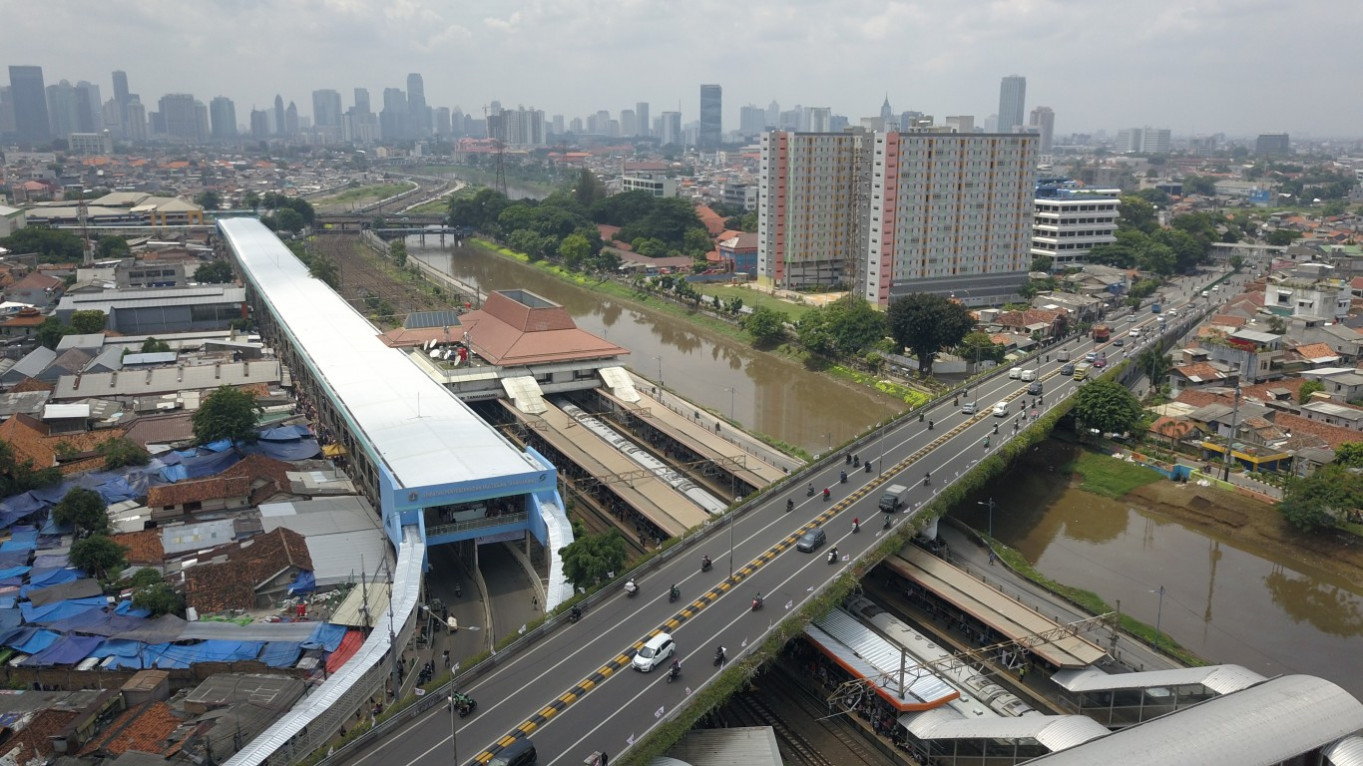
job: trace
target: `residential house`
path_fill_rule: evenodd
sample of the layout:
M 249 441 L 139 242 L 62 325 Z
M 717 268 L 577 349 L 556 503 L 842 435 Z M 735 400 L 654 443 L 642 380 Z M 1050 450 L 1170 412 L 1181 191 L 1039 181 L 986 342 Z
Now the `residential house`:
M 1340 357 L 1327 343 L 1298 343 L 1287 348 L 1284 355 L 1284 372 L 1298 372 L 1305 369 L 1316 369 L 1333 366 L 1340 362 Z
M 38 271 L 32 271 L 6 289 L 7 300 L 27 304 L 39 309 L 45 309 L 57 302 L 63 294 L 64 284 L 63 280 Z
M 1346 428 L 1356 431 L 1363 431 L 1363 408 L 1317 399 L 1301 405 L 1300 410 L 1300 415 L 1309 420 L 1322 422 L 1328 425 Z
M 1177 396 L 1187 389 L 1194 388 L 1237 386 L 1239 379 L 1238 371 L 1229 365 L 1218 362 L 1199 361 L 1172 366 L 1168 381 L 1170 386 L 1171 396 Z
M 1035 308 L 1031 308 L 1021 311 L 1008 311 L 999 313 L 993 322 L 1006 332 L 1014 333 L 1030 337 L 1037 333 L 1048 336 L 1054 333 L 1059 323 L 1064 322 L 1060 318 L 1066 315 L 1063 310 L 1047 310 Z
M 0 424 L 0 440 L 8 443 L 18 458 L 31 460 L 36 468 L 58 467 L 63 474 L 72 474 L 104 467 L 104 458 L 96 454 L 95 449 L 99 443 L 111 438 L 122 437 L 125 432 L 121 429 L 104 429 L 77 433 L 57 434 L 44 422 L 24 414 L 16 414 Z
M 42 346 L 39 346 L 20 359 L 12 366 L 0 373 L 0 386 L 14 386 L 26 379 L 32 378 L 36 379 L 57 357 L 57 352 Z
M 22 309 L 16 313 L 9 316 L 0 321 L 0 337 L 9 338 L 31 337 L 36 334 L 38 328 L 44 321 L 46 317 L 40 309 L 30 307 Z
M 280 528 L 244 541 L 227 544 L 211 550 L 200 556 L 198 564 L 185 570 L 185 595 L 187 604 L 204 615 L 234 609 L 252 609 L 268 605 L 281 598 L 300 571 L 313 571 L 304 536 L 285 528 Z
M 1214 339 L 1204 336 L 1203 344 L 1207 349 L 1210 361 L 1221 362 L 1238 370 L 1241 380 L 1252 383 L 1283 376 L 1280 368 L 1283 354 L 1280 348 L 1281 335 L 1242 328 L 1226 336 Z
M 146 506 L 152 510 L 153 519 L 167 519 L 194 513 L 242 509 L 250 506 L 251 479 L 247 476 L 224 477 L 220 475 L 210 478 L 153 486 L 148 491 Z
M 1045 292 L 1034 297 L 1031 303 L 1033 308 L 1048 311 L 1066 313 L 1080 321 L 1092 321 L 1097 319 L 1104 303 L 1101 299 L 1088 295 L 1066 292 Z
M 1317 380 L 1324 385 L 1324 392 L 1330 395 L 1332 399 L 1348 402 L 1363 398 L 1363 373 L 1354 368 L 1333 367 L 1302 371 L 1301 377 L 1309 379 Z

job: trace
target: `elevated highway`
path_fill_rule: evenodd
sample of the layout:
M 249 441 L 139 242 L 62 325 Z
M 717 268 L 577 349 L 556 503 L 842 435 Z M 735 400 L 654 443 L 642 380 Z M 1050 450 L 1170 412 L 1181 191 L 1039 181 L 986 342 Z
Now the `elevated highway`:
M 849 448 L 872 468 L 850 473 L 846 484 L 839 483 L 843 452 L 821 462 L 745 506 L 740 513 L 669 550 L 637 574 L 642 594 L 630 599 L 616 588 L 596 595 L 576 625 L 561 619 L 525 637 L 524 644 L 459 679 L 459 689 L 480 701 L 476 714 L 459 720 L 437 704 L 389 731 L 379 745 L 335 755 L 328 763 L 352 766 L 445 766 L 448 762 L 487 764 L 496 752 L 518 737 L 532 737 L 544 766 L 576 765 L 598 750 L 616 757 L 688 703 L 694 693 L 721 672 L 710 661 L 717 645 L 726 646 L 730 662 L 753 650 L 785 619 L 845 572 L 852 562 L 873 550 L 888 532 L 875 505 L 885 485 L 896 482 L 910 486 L 907 509 L 891 518 L 895 527 L 907 523 L 943 490 L 1010 439 L 1028 384 L 1000 374 L 970 387 L 965 399 L 978 403 L 981 414 L 965 415 L 946 397 L 923 412 L 936 426 L 906 418 Z M 673 633 L 684 668 L 680 683 L 666 684 L 663 671 L 643 675 L 630 669 L 631 658 L 646 639 L 661 629 Z M 1083 385 L 1059 374 L 1061 365 L 1052 348 L 1049 361 L 1028 362 L 1045 386 L 1043 414 Z M 1157 316 L 1146 313 L 1119 324 L 1122 338 L 1134 326 L 1150 331 L 1144 340 L 1121 348 L 1101 343 L 1111 365 L 1151 345 Z M 836 564 L 827 564 L 827 547 L 811 555 L 793 549 L 798 535 L 821 525 L 841 554 Z M 1183 308 L 1209 278 L 1166 290 L 1165 306 Z M 1165 332 L 1177 338 L 1196 317 L 1182 310 Z M 1096 347 L 1090 340 L 1071 340 L 1063 346 L 1077 357 Z M 832 487 L 832 501 L 806 495 L 805 486 Z M 995 417 L 989 413 L 995 402 L 1009 402 L 1009 417 Z M 748 604 L 759 591 L 766 598 L 764 611 L 751 612 Z M 675 582 L 684 600 L 669 604 L 666 593 Z M 715 561 L 711 572 L 699 571 L 702 553 Z M 853 518 L 865 521 L 860 534 L 853 534 Z M 923 486 L 924 472 L 932 472 L 933 484 Z M 786 512 L 787 498 L 794 500 L 794 510 Z

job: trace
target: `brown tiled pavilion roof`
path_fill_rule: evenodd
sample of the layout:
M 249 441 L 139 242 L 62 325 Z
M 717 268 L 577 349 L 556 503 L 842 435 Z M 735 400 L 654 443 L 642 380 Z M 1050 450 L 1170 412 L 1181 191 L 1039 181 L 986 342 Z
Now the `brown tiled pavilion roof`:
M 136 532 L 116 534 L 112 536 L 113 541 L 124 548 L 126 552 L 125 557 L 129 564 L 136 565 L 159 565 L 163 563 L 165 555 L 160 529 L 150 529 Z
M 201 564 L 185 569 L 186 602 L 202 614 L 255 606 L 255 589 L 287 568 L 312 570 L 312 564 L 303 535 L 285 528 L 281 528 L 243 541 L 223 545 L 201 554 L 200 559 L 205 561 L 225 556 L 226 562 Z
M 80 751 L 80 755 L 85 756 L 100 753 L 117 756 L 131 750 L 140 752 L 161 754 L 168 748 L 171 736 L 182 724 L 169 705 L 159 700 L 132 707 L 125 711 L 89 741 Z
M 149 489 L 147 499 L 147 506 L 151 508 L 159 508 L 182 505 L 186 503 L 249 496 L 251 489 L 251 479 L 245 476 L 227 477 L 220 475 L 212 478 L 154 486 Z
M 541 307 L 528 306 L 500 292 L 492 292 L 482 309 L 462 315 L 461 320 L 474 352 L 491 363 L 500 366 L 509 367 L 621 356 L 628 354 L 627 350 L 577 327 L 565 309 L 556 305 Z

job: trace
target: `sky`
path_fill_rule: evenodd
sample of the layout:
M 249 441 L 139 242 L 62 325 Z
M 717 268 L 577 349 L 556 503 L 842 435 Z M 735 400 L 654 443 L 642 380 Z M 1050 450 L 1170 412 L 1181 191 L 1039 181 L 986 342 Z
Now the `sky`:
M 457 106 L 477 115 L 493 100 L 572 117 L 650 102 L 652 115 L 680 109 L 685 123 L 697 119 L 700 83 L 720 83 L 724 90 L 724 130 L 736 128 L 744 104 L 828 107 L 853 119 L 875 115 L 887 94 L 895 111 L 915 110 L 937 116 L 974 114 L 977 126 L 998 110 L 999 81 L 1010 73 L 1027 77 L 1026 110 L 1042 104 L 1054 109 L 1056 135 L 1152 125 L 1179 135 L 1291 131 L 1295 138 L 1363 136 L 1363 104 L 1356 74 L 1363 69 L 1363 3 L 1358 0 L 861 0 L 201 0 L 0 0 L 0 65 L 42 65 L 48 85 L 63 79 L 96 82 L 104 99 L 112 98 L 111 71 L 122 68 L 149 111 L 165 92 L 189 92 L 205 103 L 220 94 L 234 99 L 240 124 L 279 94 L 310 116 L 312 90 L 336 89 L 348 109 L 354 87 L 367 87 L 377 110 L 385 87 L 404 88 L 408 72 L 421 72 L 430 106 Z

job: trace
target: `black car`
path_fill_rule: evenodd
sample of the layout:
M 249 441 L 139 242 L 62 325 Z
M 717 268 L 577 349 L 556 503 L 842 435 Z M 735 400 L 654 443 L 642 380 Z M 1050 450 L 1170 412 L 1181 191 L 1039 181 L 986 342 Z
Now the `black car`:
M 1060 369 L 1060 374 L 1064 376 L 1073 376 L 1075 368 L 1075 364 L 1066 364 Z
M 1112 345 L 1118 347 L 1123 347 L 1125 343 L 1123 338 L 1118 337 L 1112 341 Z
M 821 546 L 826 542 L 826 532 L 821 528 L 814 528 L 804 533 L 797 541 L 796 546 L 797 550 L 804 552 L 812 552 Z
M 1028 386 L 1027 392 L 1029 395 L 1038 396 L 1043 394 L 1043 385 L 1041 381 L 1034 381 Z

